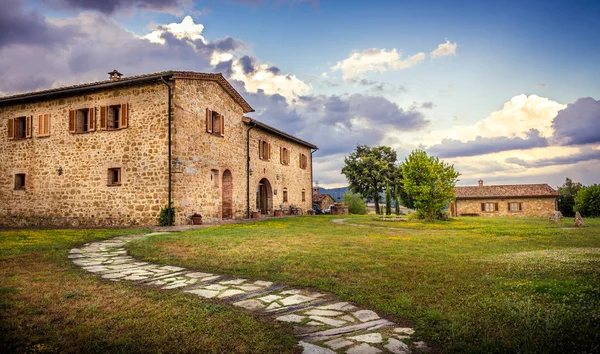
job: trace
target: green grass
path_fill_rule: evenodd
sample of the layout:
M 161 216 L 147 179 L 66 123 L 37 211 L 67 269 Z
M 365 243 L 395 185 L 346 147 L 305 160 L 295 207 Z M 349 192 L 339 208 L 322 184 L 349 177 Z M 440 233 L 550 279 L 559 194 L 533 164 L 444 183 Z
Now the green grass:
M 295 351 L 293 336 L 283 328 L 215 301 L 207 302 L 193 296 L 139 286 L 124 282 L 120 283 L 110 282 L 76 267 L 66 258 L 70 249 L 86 242 L 122 235 L 139 233 L 145 230 L 123 229 L 97 230 L 38 230 L 0 231 L 0 352 L 5 353 L 212 353 L 291 353 Z
M 587 219 L 585 228 L 574 228 L 570 219 L 561 224 L 553 224 L 544 219 L 522 218 L 459 218 L 437 223 L 379 221 L 373 216 L 350 216 L 346 222 L 367 226 L 340 225 L 330 222 L 334 217 L 302 217 L 210 228 L 154 237 L 133 243 L 130 249 L 137 257 L 152 261 L 260 279 L 268 279 L 332 292 L 339 297 L 376 310 L 399 322 L 416 327 L 417 335 L 431 342 L 444 352 L 529 353 L 600 352 L 600 219 Z

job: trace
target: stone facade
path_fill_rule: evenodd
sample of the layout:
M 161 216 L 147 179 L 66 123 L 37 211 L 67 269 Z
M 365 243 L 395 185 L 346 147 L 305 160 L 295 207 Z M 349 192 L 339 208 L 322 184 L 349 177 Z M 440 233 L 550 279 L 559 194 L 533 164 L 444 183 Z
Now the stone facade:
M 548 217 L 557 207 L 556 202 L 556 198 L 550 197 L 540 198 L 508 198 L 500 199 L 496 198 L 482 199 L 477 199 L 455 200 L 453 207 L 453 215 L 457 216 L 464 215 L 497 216 L 510 216 L 533 217 Z M 492 203 L 497 205 L 498 210 L 490 211 L 482 211 L 482 203 Z M 521 207 L 521 211 L 509 211 L 509 203 L 520 203 Z
M 57 99 L 48 94 L 41 98 L 31 98 L 14 103 L 0 97 L 0 130 L 4 135 L 0 140 L 0 226 L 76 226 L 155 225 L 161 208 L 168 204 L 169 177 L 168 134 L 169 102 L 168 87 L 158 79 L 166 79 L 171 87 L 171 139 L 172 159 L 182 163 L 171 172 L 172 203 L 176 211 L 176 224 L 187 224 L 192 212 L 203 212 L 206 222 L 224 218 L 246 218 L 249 210 L 256 209 L 257 188 L 262 181 L 269 184 L 269 205 L 293 204 L 307 211 L 311 206 L 312 165 L 311 149 L 316 147 L 263 124 L 250 130 L 250 167 L 253 172 L 249 177 L 249 204 L 247 198 L 247 131 L 252 125 L 242 116 L 252 108 L 217 74 L 187 74 L 178 76 L 176 71 L 156 74 L 157 80 L 125 85 L 113 85 L 109 82 L 89 84 L 75 93 L 64 93 L 67 89 L 53 90 L 62 96 Z M 111 130 L 100 129 L 101 116 L 106 117 L 107 106 L 127 104 L 127 128 Z M 92 109 L 95 126 L 91 132 L 71 133 L 70 110 Z M 33 116 L 32 138 L 8 139 L 9 120 L 22 116 Z M 207 132 L 207 109 L 218 113 L 224 122 L 223 135 Z M 50 115 L 50 136 L 38 137 L 38 115 Z M 268 140 L 272 148 L 271 160 L 258 159 L 258 140 Z M 280 164 L 279 146 L 284 146 L 291 151 L 290 165 Z M 308 164 L 304 170 L 296 162 L 300 153 L 308 157 Z M 18 174 L 25 174 L 25 187 L 19 189 L 15 184 Z M 120 169 L 118 184 L 114 183 L 111 169 Z M 288 198 L 287 203 L 282 202 L 284 189 Z M 263 211 L 263 215 L 273 213 L 273 208 Z

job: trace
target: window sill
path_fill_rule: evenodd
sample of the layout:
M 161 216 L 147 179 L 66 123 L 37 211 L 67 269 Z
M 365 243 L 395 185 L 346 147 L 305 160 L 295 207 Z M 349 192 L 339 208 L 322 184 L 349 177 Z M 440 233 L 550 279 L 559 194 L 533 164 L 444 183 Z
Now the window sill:
M 24 191 L 27 189 L 24 187 L 20 188 L 14 188 L 14 191 Z
M 52 135 L 39 135 L 37 136 L 35 137 L 37 138 L 48 138 Z
M 119 187 L 123 185 L 120 183 L 116 184 L 107 184 L 107 187 Z
M 119 131 L 127 129 L 127 127 L 123 127 L 125 128 L 114 128 L 98 129 L 101 131 Z

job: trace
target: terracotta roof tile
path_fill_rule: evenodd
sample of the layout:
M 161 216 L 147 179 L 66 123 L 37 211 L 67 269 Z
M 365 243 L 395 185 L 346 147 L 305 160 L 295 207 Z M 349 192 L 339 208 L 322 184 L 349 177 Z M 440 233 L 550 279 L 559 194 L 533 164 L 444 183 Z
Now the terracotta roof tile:
M 479 186 L 475 186 L 455 187 L 455 194 L 457 199 L 497 198 L 514 197 L 558 197 L 559 193 L 547 184 L 523 184 L 519 185 L 501 185 Z
M 312 149 L 317 149 L 319 148 L 315 145 L 291 135 L 271 126 L 249 117 L 243 117 L 244 123 L 249 125 L 254 124 L 260 128 L 271 132 L 282 137 L 286 138 L 308 147 Z
M 313 196 L 313 200 L 315 203 L 319 203 L 324 200 L 328 195 L 333 201 L 333 196 L 332 198 L 330 194 L 317 194 Z

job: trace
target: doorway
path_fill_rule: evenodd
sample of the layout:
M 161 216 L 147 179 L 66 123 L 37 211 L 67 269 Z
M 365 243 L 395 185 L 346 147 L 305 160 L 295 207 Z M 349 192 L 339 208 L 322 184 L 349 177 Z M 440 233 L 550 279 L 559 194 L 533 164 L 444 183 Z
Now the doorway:
M 256 209 L 260 210 L 263 215 L 269 215 L 273 209 L 273 205 L 272 190 L 270 182 L 266 178 L 262 178 L 259 182 L 256 193 Z
M 232 175 L 229 170 L 225 170 L 222 175 L 222 219 L 233 219 L 233 184 Z

